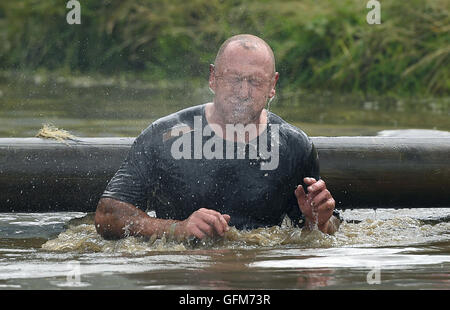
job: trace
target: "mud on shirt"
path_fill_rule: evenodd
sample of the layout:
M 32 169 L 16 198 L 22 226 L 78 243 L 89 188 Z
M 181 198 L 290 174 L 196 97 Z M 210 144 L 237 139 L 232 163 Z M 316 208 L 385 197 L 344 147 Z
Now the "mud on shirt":
M 136 138 L 126 158 L 107 186 L 102 196 L 112 198 L 135 205 L 144 211 L 155 210 L 157 218 L 184 220 L 197 210 L 201 208 L 213 209 L 221 213 L 231 215 L 229 225 L 241 229 L 252 229 L 258 227 L 280 225 L 286 214 L 297 226 L 302 216 L 293 190 L 300 184 L 307 190 L 302 178 L 307 177 L 319 178 L 319 162 L 317 153 L 312 142 L 303 131 L 289 124 L 273 113 L 268 112 L 268 125 L 261 135 L 247 144 L 225 141 L 215 134 L 208 124 L 205 115 L 205 104 L 185 109 L 155 121 Z M 268 159 L 267 151 L 278 150 Z M 217 155 L 222 153 L 221 144 L 224 156 L 211 156 L 211 152 Z

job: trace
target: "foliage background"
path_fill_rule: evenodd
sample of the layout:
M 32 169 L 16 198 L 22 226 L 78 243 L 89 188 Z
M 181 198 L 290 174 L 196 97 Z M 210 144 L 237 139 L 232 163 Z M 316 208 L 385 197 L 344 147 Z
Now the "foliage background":
M 450 25 L 448 0 L 435 0 L 381 1 L 381 25 L 367 25 L 367 0 L 308 0 L 298 1 L 188 0 L 81 0 L 81 25 L 68 25 L 66 21 L 66 0 L 16 0 L 0 2 L 0 70 L 43 70 L 63 72 L 67 74 L 92 74 L 138 76 L 150 81 L 190 79 L 206 79 L 208 72 L 208 64 L 212 62 L 221 43 L 229 36 L 240 33 L 250 33 L 262 37 L 273 47 L 281 76 L 280 87 L 286 91 L 300 89 L 327 90 L 368 94 L 423 97 L 430 96 L 448 96 L 450 88 Z

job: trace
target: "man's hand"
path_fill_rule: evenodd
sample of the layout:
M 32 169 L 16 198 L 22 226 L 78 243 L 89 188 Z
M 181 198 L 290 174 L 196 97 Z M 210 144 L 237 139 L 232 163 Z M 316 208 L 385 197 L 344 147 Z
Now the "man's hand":
M 300 185 L 296 188 L 295 193 L 301 211 L 305 218 L 306 223 L 305 224 L 307 228 L 311 229 L 316 223 L 318 228 L 318 229 L 325 233 L 329 233 L 330 231 L 329 227 L 330 223 L 330 217 L 332 216 L 335 205 L 335 202 L 329 191 L 327 190 L 325 182 L 322 180 L 317 181 L 313 178 L 304 178 L 304 182 L 307 186 L 308 194 L 306 194 L 302 186 Z
M 225 232 L 229 230 L 228 223 L 230 219 L 230 216 L 226 214 L 222 214 L 214 210 L 202 208 L 192 213 L 190 217 L 183 221 L 177 223 L 175 230 L 175 235 L 185 238 L 190 236 L 194 236 L 200 239 L 202 239 L 208 236 L 211 237 L 216 236 L 214 235 L 224 236 Z

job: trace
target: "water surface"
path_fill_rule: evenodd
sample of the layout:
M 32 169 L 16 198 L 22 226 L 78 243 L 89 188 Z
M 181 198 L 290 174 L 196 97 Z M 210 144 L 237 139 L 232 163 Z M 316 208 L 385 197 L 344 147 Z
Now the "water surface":
M 195 240 L 176 242 L 165 238 L 153 240 L 131 237 L 115 241 L 105 240 L 98 235 L 92 222 L 92 214 L 78 213 L 60 213 L 20 214 L 0 213 L 0 288 L 11 289 L 56 289 L 60 288 L 107 289 L 362 289 L 366 288 L 389 289 L 450 289 L 450 209 L 348 210 L 342 213 L 346 221 L 334 236 L 325 235 L 318 231 L 305 233 L 284 223 L 282 227 L 273 227 L 248 231 L 230 230 L 224 238 L 199 242 Z

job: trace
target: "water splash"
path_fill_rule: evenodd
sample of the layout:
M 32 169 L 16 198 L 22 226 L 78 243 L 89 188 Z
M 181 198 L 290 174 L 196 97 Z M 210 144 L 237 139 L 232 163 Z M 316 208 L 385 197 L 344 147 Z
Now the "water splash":
M 269 227 L 250 230 L 238 230 L 233 227 L 227 232 L 223 238 L 209 238 L 201 241 L 193 238 L 180 242 L 169 240 L 164 237 L 160 239 L 150 238 L 150 240 L 137 237 L 129 237 L 119 240 L 106 240 L 98 235 L 93 224 L 83 224 L 70 227 L 55 239 L 47 241 L 41 248 L 47 251 L 88 253 L 92 252 L 115 253 L 122 253 L 137 255 L 158 251 L 182 251 L 200 249 L 227 249 L 273 247 L 319 248 L 342 247 L 363 247 L 400 246 L 437 241 L 450 241 L 450 222 L 443 222 L 432 225 L 423 223 L 419 220 L 406 217 L 400 217 L 385 220 L 366 219 L 358 223 L 343 222 L 338 232 L 334 235 L 324 234 L 318 230 L 307 231 L 287 225 Z

